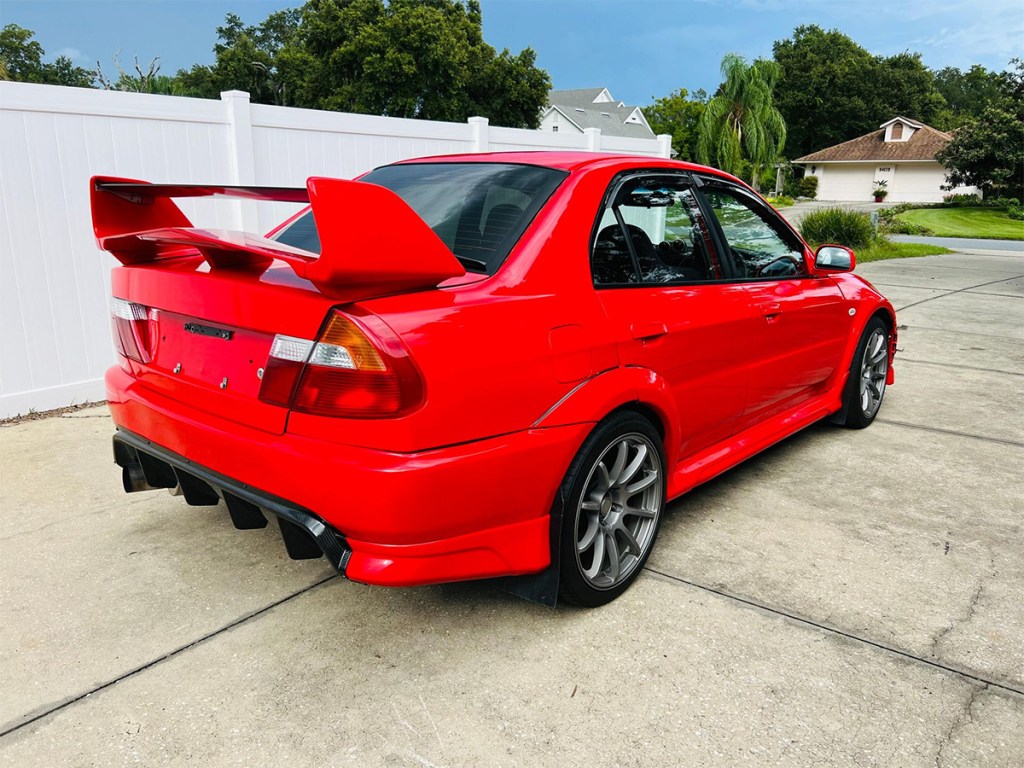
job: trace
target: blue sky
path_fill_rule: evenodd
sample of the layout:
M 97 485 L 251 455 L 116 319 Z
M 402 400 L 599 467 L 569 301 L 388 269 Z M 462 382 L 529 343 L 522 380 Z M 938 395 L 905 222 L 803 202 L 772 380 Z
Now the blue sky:
M 539 65 L 548 70 L 556 88 L 607 86 L 616 98 L 641 106 L 680 87 L 714 89 L 718 82 L 718 67 L 723 54 L 733 50 L 747 57 L 770 56 L 773 41 L 790 36 L 795 25 L 813 22 L 825 28 L 837 27 L 873 53 L 889 55 L 906 50 L 921 52 L 929 67 L 982 65 L 1001 71 L 1013 56 L 1024 56 L 1024 0 L 483 0 L 484 38 L 498 49 L 507 47 L 516 52 L 528 45 L 537 51 Z M 159 55 L 165 75 L 195 63 L 210 63 L 218 25 L 231 10 L 250 23 L 257 23 L 273 10 L 300 5 L 302 0 L 39 0 L 1 0 L 0 24 L 15 23 L 33 30 L 50 59 L 63 52 L 82 66 L 94 67 L 98 58 L 108 73 L 113 72 L 113 54 L 119 50 L 126 66 L 136 54 L 144 63 Z

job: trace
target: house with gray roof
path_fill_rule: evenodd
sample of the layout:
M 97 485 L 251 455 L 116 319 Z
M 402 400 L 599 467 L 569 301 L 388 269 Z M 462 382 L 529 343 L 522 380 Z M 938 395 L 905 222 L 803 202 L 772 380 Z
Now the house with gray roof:
M 548 96 L 548 104 L 543 110 L 539 129 L 547 132 L 582 133 L 588 128 L 600 128 L 602 135 L 647 139 L 654 139 L 655 135 L 639 107 L 628 105 L 613 98 L 607 88 L 551 90 Z

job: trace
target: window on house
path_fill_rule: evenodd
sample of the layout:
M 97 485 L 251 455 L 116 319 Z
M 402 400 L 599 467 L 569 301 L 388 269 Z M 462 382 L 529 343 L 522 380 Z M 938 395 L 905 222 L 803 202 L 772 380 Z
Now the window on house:
M 903 124 L 899 122 L 895 122 L 891 127 L 891 140 L 895 141 L 903 139 Z

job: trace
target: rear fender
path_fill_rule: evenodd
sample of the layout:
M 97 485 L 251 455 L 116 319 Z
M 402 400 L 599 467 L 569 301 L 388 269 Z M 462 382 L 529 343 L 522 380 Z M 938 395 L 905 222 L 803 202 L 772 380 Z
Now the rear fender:
M 530 428 L 542 428 L 598 421 L 616 409 L 633 404 L 641 404 L 652 410 L 660 421 L 665 435 L 665 454 L 669 457 L 676 456 L 680 445 L 679 422 L 678 412 L 668 382 L 655 372 L 647 368 L 628 366 L 607 370 L 581 383 L 555 404 L 534 423 Z

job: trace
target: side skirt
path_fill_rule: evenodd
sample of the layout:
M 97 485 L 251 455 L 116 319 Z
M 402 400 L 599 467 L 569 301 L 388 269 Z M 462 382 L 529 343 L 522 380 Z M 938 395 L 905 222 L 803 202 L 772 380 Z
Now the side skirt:
M 697 486 L 708 481 L 784 439 L 834 413 L 840 408 L 835 392 L 828 392 L 802 405 L 797 409 L 779 415 L 716 444 L 680 462 L 669 477 L 667 495 L 669 502 Z

